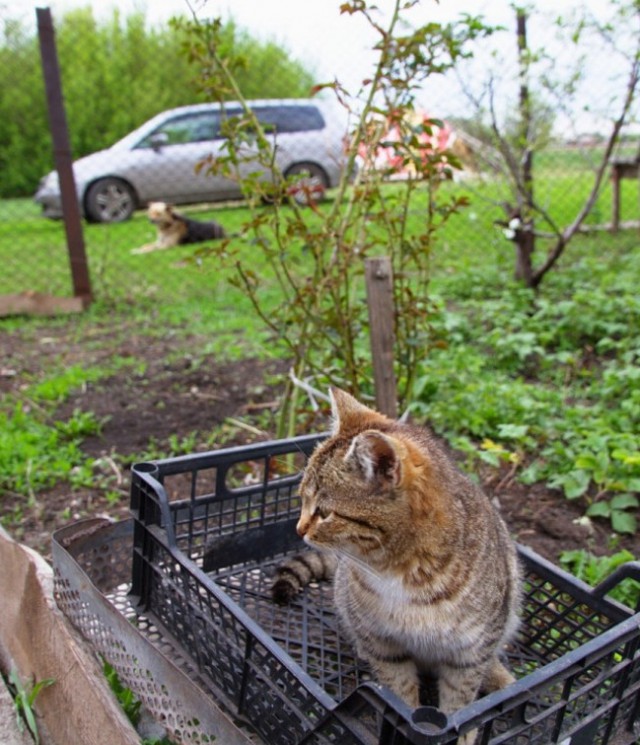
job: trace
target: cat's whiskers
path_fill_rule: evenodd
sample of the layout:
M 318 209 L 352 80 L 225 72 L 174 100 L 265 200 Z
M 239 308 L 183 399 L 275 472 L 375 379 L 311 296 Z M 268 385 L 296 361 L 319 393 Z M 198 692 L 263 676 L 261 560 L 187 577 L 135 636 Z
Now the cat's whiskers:
M 355 554 L 343 548 L 339 549 L 334 549 L 335 553 L 344 557 L 349 561 L 357 566 L 361 570 L 368 574 L 373 578 L 377 580 L 383 580 L 383 575 L 381 574 L 370 565 Z

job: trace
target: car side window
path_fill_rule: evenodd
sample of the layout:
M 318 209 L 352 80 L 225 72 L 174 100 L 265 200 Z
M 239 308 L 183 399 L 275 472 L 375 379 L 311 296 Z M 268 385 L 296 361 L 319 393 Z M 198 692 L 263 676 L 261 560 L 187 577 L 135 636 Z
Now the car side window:
M 323 129 L 325 123 L 321 113 L 317 107 L 305 105 L 278 105 L 280 106 L 256 107 L 254 111 L 258 119 L 267 131 L 273 131 L 279 134 L 319 130 Z
M 138 147 L 154 147 L 159 140 L 165 145 L 173 145 L 211 141 L 220 137 L 220 121 L 218 112 L 200 112 L 192 114 L 178 116 L 168 120 L 141 141 Z

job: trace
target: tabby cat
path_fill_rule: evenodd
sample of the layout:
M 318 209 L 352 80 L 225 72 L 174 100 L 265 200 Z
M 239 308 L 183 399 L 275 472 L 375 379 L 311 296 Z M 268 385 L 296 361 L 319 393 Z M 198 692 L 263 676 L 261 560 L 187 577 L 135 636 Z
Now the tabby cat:
M 438 678 L 439 708 L 448 714 L 473 701 L 480 691 L 487 692 L 504 687 L 514 679 L 498 658 L 503 647 L 516 633 L 520 600 L 520 574 L 515 548 L 502 518 L 481 489 L 461 473 L 427 429 L 393 421 L 361 404 L 344 391 L 332 389 L 333 430 L 329 439 L 320 444 L 309 459 L 300 488 L 302 506 L 296 532 L 311 546 L 321 551 L 301 554 L 279 566 L 272 589 L 274 602 L 287 603 L 311 580 L 334 577 L 335 604 L 341 622 L 380 683 L 385 684 L 411 707 L 419 706 L 419 675 L 425 672 Z M 460 745 L 470 745 L 476 737 L 474 731 L 459 739 Z

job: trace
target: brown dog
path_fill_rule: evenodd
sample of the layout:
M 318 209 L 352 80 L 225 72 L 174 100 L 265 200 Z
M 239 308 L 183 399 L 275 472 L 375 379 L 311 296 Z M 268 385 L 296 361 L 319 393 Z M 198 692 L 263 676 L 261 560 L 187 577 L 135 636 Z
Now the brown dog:
M 143 246 L 132 250 L 132 254 L 140 254 L 169 248 L 185 244 L 220 239 L 226 236 L 222 226 L 215 221 L 197 221 L 175 212 L 172 206 L 163 202 L 153 202 L 149 204 L 148 213 L 149 220 L 156 225 L 158 234 L 155 242 Z

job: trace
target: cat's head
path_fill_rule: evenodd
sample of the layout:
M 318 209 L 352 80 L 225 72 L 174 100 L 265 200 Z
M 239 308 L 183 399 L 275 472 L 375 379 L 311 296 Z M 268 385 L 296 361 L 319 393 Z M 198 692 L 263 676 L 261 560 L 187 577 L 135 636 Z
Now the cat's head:
M 432 519 L 440 520 L 438 489 L 431 489 L 434 504 L 425 504 L 425 494 L 429 494 L 428 484 L 433 466 L 426 448 L 406 433 L 406 428 L 361 404 L 348 394 L 338 389 L 332 389 L 333 432 L 330 438 L 319 446 L 309 460 L 300 488 L 302 507 L 297 529 L 306 542 L 318 548 L 344 552 L 373 565 L 386 562 L 390 553 L 398 553 L 405 546 L 429 512 Z

